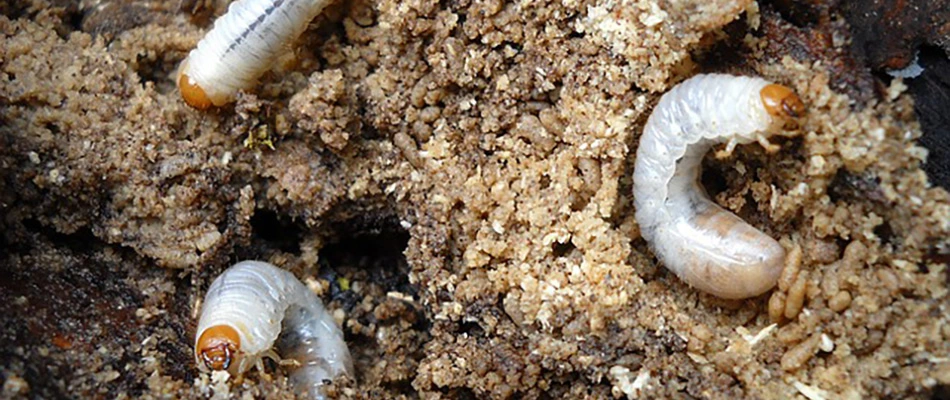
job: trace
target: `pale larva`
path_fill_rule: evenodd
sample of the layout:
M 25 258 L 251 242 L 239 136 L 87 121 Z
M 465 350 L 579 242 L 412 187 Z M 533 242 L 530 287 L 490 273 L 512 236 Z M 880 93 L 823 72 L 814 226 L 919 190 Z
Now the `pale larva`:
M 256 365 L 260 369 L 263 356 L 278 359 L 272 348 L 277 340 L 277 349 L 284 360 L 292 360 L 295 364 L 289 378 L 298 393 L 314 398 L 322 398 L 322 383 L 344 373 L 354 377 L 352 361 L 341 330 L 324 308 L 319 298 L 289 272 L 264 262 L 244 260 L 225 271 L 210 286 L 204 300 L 196 334 L 195 349 L 196 364 L 203 370 L 228 370 L 234 374 L 241 374 Z
M 252 88 L 260 76 L 269 69 L 279 53 L 305 30 L 309 22 L 320 13 L 330 0 L 238 0 L 230 5 L 227 13 L 217 19 L 212 28 L 183 62 L 179 70 L 177 81 L 183 99 L 194 108 L 206 109 L 212 106 L 221 106 L 233 101 L 238 91 Z
M 721 298 L 738 299 L 760 295 L 774 286 L 784 265 L 785 251 L 777 241 L 754 228 L 713 202 L 699 182 L 702 159 L 712 146 L 725 142 L 729 152 L 737 145 L 757 141 L 769 148 L 767 137 L 804 111 L 804 105 L 791 89 L 758 78 L 711 74 L 696 76 L 676 86 L 662 97 L 647 121 L 637 152 L 633 188 L 636 216 L 642 235 L 663 264 L 691 286 Z

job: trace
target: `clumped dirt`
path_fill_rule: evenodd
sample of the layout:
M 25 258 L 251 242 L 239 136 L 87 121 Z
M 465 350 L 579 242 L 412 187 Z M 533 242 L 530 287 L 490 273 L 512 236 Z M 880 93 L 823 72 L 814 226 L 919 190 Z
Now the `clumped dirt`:
M 915 142 L 922 135 L 905 82 L 871 72 L 851 50 L 851 29 L 836 6 L 797 9 L 783 2 L 531 1 L 358 1 L 337 3 L 315 20 L 291 53 L 276 61 L 255 92 L 241 95 L 236 104 L 213 112 L 196 112 L 181 101 L 172 80 L 178 65 L 228 3 L 118 0 L 78 6 L 72 2 L 25 0 L 0 4 L 0 203 L 3 251 L 0 261 L 0 373 L 3 397 L 292 397 L 283 372 L 275 366 L 240 378 L 198 373 L 191 354 L 197 304 L 211 280 L 234 261 L 251 258 L 272 261 L 305 279 L 339 315 L 358 369 L 355 380 L 339 379 L 327 391 L 342 398 L 926 398 L 946 396 L 950 385 L 950 314 L 948 310 L 950 195 L 932 186 L 921 166 L 928 153 Z M 775 155 L 747 145 L 725 160 L 708 156 L 703 181 L 716 201 L 781 241 L 792 256 L 775 292 L 744 301 L 723 301 L 692 290 L 656 262 L 638 233 L 630 196 L 633 157 L 641 128 L 658 97 L 672 85 L 700 71 L 756 74 L 795 88 L 810 110 Z

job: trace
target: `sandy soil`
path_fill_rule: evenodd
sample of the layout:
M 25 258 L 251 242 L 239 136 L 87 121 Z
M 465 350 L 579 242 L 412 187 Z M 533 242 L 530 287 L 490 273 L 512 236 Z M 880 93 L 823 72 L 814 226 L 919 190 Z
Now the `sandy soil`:
M 341 318 L 359 375 L 333 383 L 330 394 L 347 398 L 940 398 L 950 391 L 949 271 L 950 195 L 929 184 L 921 165 L 928 152 L 914 142 L 921 134 L 904 82 L 871 73 L 850 55 L 848 26 L 836 18 L 808 27 L 790 22 L 771 6 L 745 1 L 393 1 L 339 2 L 314 21 L 292 52 L 275 63 L 257 90 L 218 112 L 197 112 L 181 102 L 172 79 L 179 64 L 227 2 L 104 0 L 90 4 L 51 0 L 24 0 L 0 5 L 0 199 L 3 254 L 0 258 L 0 397 L 183 398 L 214 396 L 292 397 L 280 368 L 239 378 L 199 374 L 191 355 L 197 303 L 213 277 L 238 259 L 263 259 L 289 269 L 314 287 Z M 725 160 L 708 156 L 703 181 L 716 201 L 782 242 L 792 255 L 776 291 L 747 301 L 722 301 L 690 289 L 655 261 L 638 232 L 630 199 L 633 158 L 642 125 L 659 96 L 673 84 L 698 72 L 752 73 L 795 88 L 810 110 L 776 155 L 747 145 Z

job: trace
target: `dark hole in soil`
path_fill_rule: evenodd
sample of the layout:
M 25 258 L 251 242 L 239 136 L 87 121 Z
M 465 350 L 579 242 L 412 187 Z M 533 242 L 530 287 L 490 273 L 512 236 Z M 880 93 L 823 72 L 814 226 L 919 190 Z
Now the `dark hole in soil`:
M 552 251 L 555 257 L 564 257 L 569 255 L 575 248 L 572 242 L 562 243 L 556 242 L 552 244 Z
M 728 184 L 722 170 L 715 168 L 708 168 L 704 166 L 701 173 L 701 183 L 709 195 L 713 198 L 720 193 L 724 191 L 728 188 Z
M 338 224 L 334 230 L 338 235 L 320 251 L 321 275 L 334 274 L 351 275 L 347 272 L 355 272 L 357 276 L 365 273 L 368 281 L 379 285 L 388 291 L 396 291 L 415 296 L 417 291 L 416 287 L 409 284 L 408 276 L 409 268 L 404 252 L 408 244 L 410 236 L 399 224 L 394 216 L 374 221 L 349 221 Z M 336 284 L 330 293 L 336 298 Z M 358 271 L 346 271 L 354 268 Z
M 330 281 L 329 300 L 338 304 L 346 313 L 347 318 L 364 327 L 387 327 L 388 334 L 384 339 L 370 333 L 358 333 L 345 329 L 346 340 L 354 359 L 358 375 L 377 362 L 397 360 L 406 357 L 416 363 L 425 358 L 424 343 L 430 340 L 429 332 L 431 324 L 419 299 L 419 289 L 408 281 L 410 269 L 405 253 L 411 237 L 393 214 L 357 213 L 352 218 L 330 226 L 327 242 L 319 252 L 320 278 Z M 414 392 L 411 380 L 396 379 L 384 383 L 389 389 L 409 395 Z M 394 346 L 399 348 L 399 354 L 391 353 Z
M 275 212 L 268 210 L 257 210 L 251 218 L 251 224 L 255 238 L 262 240 L 269 246 L 284 252 L 300 255 L 300 240 L 304 232 L 304 228 L 302 223 L 289 220 L 278 216 Z

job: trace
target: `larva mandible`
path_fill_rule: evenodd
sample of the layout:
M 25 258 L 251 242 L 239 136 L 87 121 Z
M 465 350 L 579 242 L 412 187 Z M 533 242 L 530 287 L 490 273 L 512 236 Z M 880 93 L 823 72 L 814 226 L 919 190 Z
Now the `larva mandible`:
M 238 91 L 249 89 L 255 85 L 258 78 L 270 68 L 276 57 L 292 41 L 303 33 L 310 21 L 320 13 L 331 0 L 238 0 L 230 5 L 227 13 L 217 19 L 212 28 L 183 62 L 178 73 L 177 82 L 183 99 L 194 108 L 203 110 L 213 106 L 221 106 L 233 101 Z
M 710 74 L 696 76 L 676 86 L 662 97 L 646 123 L 636 155 L 633 192 L 637 220 L 643 237 L 663 264 L 691 286 L 721 298 L 740 299 L 760 295 L 774 286 L 784 265 L 785 251 L 778 242 L 712 202 L 699 180 L 702 159 L 713 145 L 727 143 L 726 151 L 731 152 L 736 145 L 757 141 L 765 147 L 770 148 L 767 138 L 786 123 L 804 113 L 804 104 L 791 89 L 759 78 Z
M 227 370 L 234 374 L 240 374 L 255 366 L 261 369 L 263 357 L 279 359 L 272 349 L 276 340 L 278 353 L 284 360 L 293 360 L 296 364 L 289 378 L 296 391 L 312 398 L 322 398 L 323 381 L 344 373 L 354 377 L 352 361 L 341 330 L 326 311 L 318 297 L 289 272 L 268 263 L 256 261 L 244 261 L 234 265 L 220 275 L 210 286 L 204 300 L 195 340 L 195 361 L 201 370 Z

